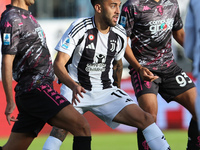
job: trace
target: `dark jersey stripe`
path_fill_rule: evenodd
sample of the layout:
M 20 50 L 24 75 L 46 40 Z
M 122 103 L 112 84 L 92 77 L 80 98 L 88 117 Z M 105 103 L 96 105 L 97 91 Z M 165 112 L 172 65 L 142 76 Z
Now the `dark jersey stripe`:
M 117 45 L 117 41 L 118 37 L 111 29 L 108 39 L 108 44 L 107 42 L 108 47 L 106 60 L 105 64 L 106 62 L 106 70 L 103 72 L 102 73 L 101 78 L 103 86 L 103 89 L 110 88 L 111 88 L 111 84 L 112 85 L 110 78 L 109 80 L 109 74 L 111 62 L 113 59 L 116 52 Z
M 92 29 L 87 31 L 87 33 L 86 33 L 88 36 L 92 34 L 95 37 L 94 40 L 89 40 L 89 39 L 87 36 L 84 48 L 81 59 L 80 60 L 77 69 L 78 67 L 78 80 L 82 87 L 83 87 L 88 90 L 91 90 L 92 88 L 92 86 L 89 75 L 89 74 L 90 73 L 85 70 L 87 66 L 87 64 L 91 63 L 91 64 L 93 63 L 93 59 L 95 54 L 95 50 L 93 49 L 85 48 L 92 43 L 94 44 L 94 47 L 96 47 L 97 41 L 97 36 L 98 30 L 95 28 Z

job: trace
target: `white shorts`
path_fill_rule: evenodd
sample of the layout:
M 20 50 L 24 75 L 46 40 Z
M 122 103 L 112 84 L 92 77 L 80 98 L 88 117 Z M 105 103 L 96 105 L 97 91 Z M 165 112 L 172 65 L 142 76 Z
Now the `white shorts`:
M 88 111 L 92 112 L 94 114 L 99 118 L 104 121 L 107 125 L 114 129 L 115 128 L 120 124 L 112 121 L 117 114 L 126 106 L 132 104 L 136 104 L 132 98 L 124 91 L 116 87 L 112 87 L 114 88 L 105 89 L 100 91 L 87 91 L 86 89 L 86 93 L 81 93 L 83 94 L 83 98 L 82 99 L 79 95 L 79 99 L 81 102 L 74 106 L 78 112 L 79 111 L 82 115 L 83 114 Z M 63 84 L 60 90 L 62 95 L 68 99 L 71 103 L 72 97 L 72 90 Z

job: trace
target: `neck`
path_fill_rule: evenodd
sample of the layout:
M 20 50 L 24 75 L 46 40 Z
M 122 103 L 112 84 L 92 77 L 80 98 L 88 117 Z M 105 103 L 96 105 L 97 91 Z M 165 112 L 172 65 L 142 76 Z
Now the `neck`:
M 95 24 L 97 28 L 101 33 L 106 34 L 110 31 L 110 26 L 109 26 L 105 23 L 102 21 L 104 20 L 99 17 L 95 15 L 94 20 Z
M 23 9 L 28 10 L 28 4 L 27 6 L 24 0 L 12 0 L 11 5 L 15 6 L 16 7 L 22 8 Z
M 161 0 L 156 0 L 154 1 L 159 2 Z

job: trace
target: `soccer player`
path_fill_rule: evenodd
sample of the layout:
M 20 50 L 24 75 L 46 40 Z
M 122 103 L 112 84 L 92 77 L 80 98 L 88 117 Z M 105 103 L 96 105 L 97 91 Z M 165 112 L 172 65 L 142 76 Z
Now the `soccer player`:
M 141 66 L 139 69 L 147 68 L 155 75 L 160 77 L 152 82 L 144 81 L 133 67 L 129 67 L 133 86 L 140 107 L 145 111 L 150 113 L 154 117 L 154 121 L 156 121 L 157 113 L 158 109 L 157 102 L 157 94 L 159 93 L 168 103 L 171 101 L 175 101 L 183 106 L 192 114 L 192 118 L 189 126 L 188 133 L 188 139 L 187 150 L 199 150 L 198 138 L 198 134 L 195 110 L 195 106 L 196 90 L 195 86 L 193 82 L 187 75 L 176 63 L 173 56 L 171 44 L 171 39 L 172 35 L 179 44 L 183 46 L 184 38 L 184 33 L 182 19 L 181 21 L 177 0 L 128 0 L 123 6 L 119 22 L 126 30 L 128 38 L 131 40 L 131 48 L 134 55 Z M 138 144 L 139 150 L 144 150 L 146 146 L 146 142 L 144 138 L 140 129 L 137 131 L 138 139 Z
M 88 18 L 81 18 L 72 23 L 55 48 L 58 52 L 54 64 L 55 73 L 62 84 L 61 89 L 61 94 L 68 99 L 71 100 L 77 110 L 82 114 L 88 111 L 90 111 L 102 120 L 109 126 L 112 128 L 116 128 L 120 123 L 139 128 L 141 129 L 148 143 L 153 150 L 169 150 L 170 148 L 162 132 L 154 122 L 153 118 L 150 114 L 143 111 L 131 98 L 127 93 L 113 85 L 113 66 L 112 64 L 114 60 L 120 60 L 125 54 L 126 58 L 129 58 L 129 63 L 137 68 L 136 64 L 132 64 L 134 56 L 130 48 L 126 53 L 125 51 L 127 44 L 127 38 L 126 33 L 122 26 L 118 25 L 117 23 L 120 12 L 121 0 L 90 0 L 95 10 L 95 16 Z M 45 143 L 43 150 L 58 150 L 67 132 L 60 129 L 54 128 L 50 136 Z M 141 74 L 146 73 L 146 77 L 150 80 L 157 78 L 150 73 L 148 69 L 141 72 Z M 59 137 L 63 138 L 59 142 L 58 133 L 60 133 Z
M 42 29 L 35 19 L 28 10 L 28 7 L 34 4 L 35 0 L 12 0 L 11 5 L 7 5 L 7 9 L 3 12 L 0 24 L 0 28 L 2 43 L 2 80 L 7 102 L 5 113 L 7 120 L 10 125 L 13 120 L 15 122 L 8 141 L 1 149 L 6 150 L 27 150 L 27 149 L 33 140 L 38 134 L 46 123 L 68 130 L 74 135 L 74 143 L 73 150 L 90 150 L 91 136 L 89 124 L 85 118 L 71 105 L 69 101 L 53 89 L 54 73 L 50 54 L 46 42 L 45 35 Z M 12 86 L 12 76 L 17 83 L 15 90 L 15 100 L 19 113 L 17 117 L 12 116 L 12 113 L 15 108 L 15 103 L 13 99 Z
M 196 113 L 198 122 L 199 136 L 200 134 L 200 69 L 199 71 L 200 63 L 200 18 L 198 13 L 200 9 L 200 4 L 198 0 L 190 0 L 187 13 L 185 25 L 185 35 L 186 33 L 184 45 L 186 56 L 189 58 L 193 61 L 193 70 L 192 72 L 194 77 L 197 78 L 196 82 L 197 92 L 196 105 L 195 103 L 196 109 Z M 200 140 L 200 137 L 199 138 Z

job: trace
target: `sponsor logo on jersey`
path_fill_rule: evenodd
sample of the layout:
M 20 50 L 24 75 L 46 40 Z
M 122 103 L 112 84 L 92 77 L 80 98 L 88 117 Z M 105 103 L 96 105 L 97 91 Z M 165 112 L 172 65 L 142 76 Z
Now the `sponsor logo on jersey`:
M 4 27 L 12 27 L 12 26 L 9 22 L 5 22 Z
M 146 11 L 152 9 L 150 7 L 146 6 L 144 6 L 143 9 L 143 11 Z
M 102 72 L 106 70 L 106 66 L 105 62 L 106 60 L 106 56 L 102 54 L 96 54 L 95 57 L 94 63 L 90 64 L 87 64 L 86 69 L 87 72 L 96 71 L 102 71 Z
M 10 37 L 11 39 L 10 33 L 4 33 L 3 36 L 3 45 L 10 45 Z
M 125 12 L 129 13 L 128 7 L 124 7 L 123 10 Z
M 69 47 L 70 39 L 68 37 L 62 45 L 63 48 L 68 49 Z
M 88 36 L 89 40 L 92 40 L 90 41 L 94 40 L 94 35 L 91 34 Z
M 106 59 L 106 56 L 105 56 L 101 54 L 96 54 L 95 59 L 95 63 L 105 63 Z
M 106 64 L 100 63 L 95 63 L 91 64 L 87 64 L 86 69 L 87 72 L 96 71 L 101 71 L 102 72 L 106 70 Z
M 94 43 L 91 43 L 85 47 L 88 49 L 96 50 L 95 49 Z
M 173 24 L 174 20 L 173 18 L 169 18 L 165 20 L 158 20 L 149 22 L 150 26 L 149 30 L 151 31 L 151 34 L 155 34 L 159 32 L 160 31 L 171 30 L 173 28 Z
M 126 25 L 126 17 L 122 16 L 121 15 L 120 26 L 121 24 L 124 28 Z

